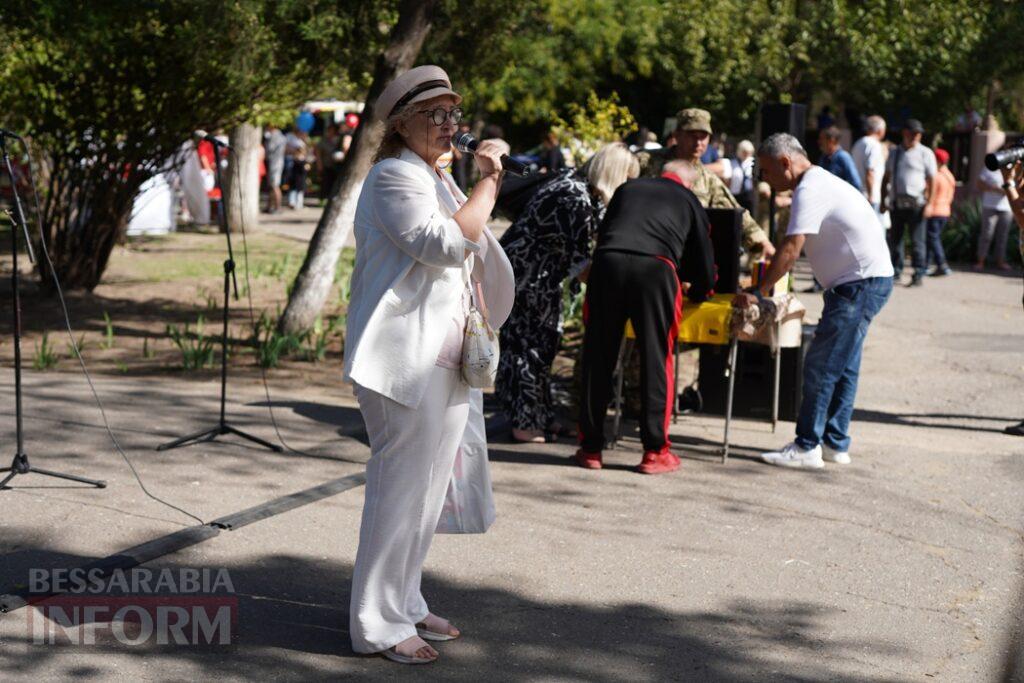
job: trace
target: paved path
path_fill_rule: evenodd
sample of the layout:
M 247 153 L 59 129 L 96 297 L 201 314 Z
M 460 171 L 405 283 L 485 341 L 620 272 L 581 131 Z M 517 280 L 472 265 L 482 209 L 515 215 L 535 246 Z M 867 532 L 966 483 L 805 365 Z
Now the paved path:
M 1000 434 L 1002 426 L 1023 417 L 1024 333 L 1020 279 L 966 273 L 896 292 L 868 336 L 854 431 L 854 464 L 809 474 L 762 466 L 753 455 L 791 437 L 790 422 L 773 435 L 766 424 L 740 420 L 735 429 L 736 456 L 724 467 L 714 455 L 722 421 L 713 417 L 685 418 L 672 430 L 685 464 L 678 474 L 649 478 L 629 471 L 641 455 L 635 436 L 607 455 L 612 466 L 596 474 L 565 465 L 573 444 L 490 447 L 499 519 L 488 535 L 438 538 L 428 560 L 423 587 L 433 607 L 462 627 L 465 638 L 440 647 L 445 661 L 414 672 L 376 658 L 353 656 L 346 636 L 348 592 L 363 493 L 357 488 L 208 540 L 146 566 L 228 568 L 240 601 L 237 640 L 231 648 L 33 645 L 27 642 L 27 608 L 0 617 L 0 657 L 4 680 L 211 680 L 309 680 L 419 678 L 453 681 L 769 681 L 988 681 L 996 676 L 1012 619 L 1020 623 L 1024 440 Z M 273 402 L 287 440 L 324 458 L 270 454 L 233 439 L 159 454 L 151 448 L 170 437 L 203 427 L 216 414 L 217 383 L 172 376 L 155 379 L 97 377 L 116 432 L 151 490 L 207 520 L 359 470 L 368 455 L 351 392 L 341 386 L 330 394 L 272 384 Z M 27 449 L 37 465 L 107 479 L 105 491 L 66 487 L 39 477 L 20 477 L 0 497 L 0 592 L 26 582 L 29 568 L 79 565 L 196 523 L 144 497 L 106 437 L 82 379 L 72 372 L 26 375 Z M 260 384 L 246 379 L 232 388 L 231 418 L 260 435 L 273 439 Z M 12 452 L 13 404 L 0 405 L 0 452 Z M 12 373 L 0 371 L 0 392 L 10 397 Z M 804 295 L 813 319 L 821 307 L 815 295 Z

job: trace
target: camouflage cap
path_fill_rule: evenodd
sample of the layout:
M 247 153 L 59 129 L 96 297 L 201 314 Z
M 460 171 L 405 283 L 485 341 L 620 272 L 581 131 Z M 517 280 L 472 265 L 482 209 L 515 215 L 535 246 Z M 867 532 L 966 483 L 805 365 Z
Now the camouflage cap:
M 677 128 L 684 131 L 702 131 L 712 134 L 711 121 L 711 116 L 709 112 L 705 110 L 696 108 L 688 108 L 680 111 L 676 114 L 677 122 Z

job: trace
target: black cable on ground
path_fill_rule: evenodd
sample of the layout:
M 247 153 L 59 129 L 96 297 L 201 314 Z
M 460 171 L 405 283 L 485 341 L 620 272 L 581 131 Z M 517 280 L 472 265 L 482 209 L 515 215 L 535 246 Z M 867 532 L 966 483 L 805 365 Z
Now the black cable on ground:
M 151 499 L 167 507 L 183 514 L 197 521 L 201 524 L 206 524 L 200 517 L 153 494 L 147 489 L 135 467 L 120 445 L 112 430 L 103 404 L 93 382 L 74 336 L 64 295 L 53 263 L 49 254 L 45 233 L 42 224 L 42 215 L 35 180 L 35 170 L 32 161 L 32 154 L 28 142 L 19 138 L 26 150 L 29 164 L 29 178 L 40 229 L 40 242 L 47 265 L 52 277 L 62 310 L 66 329 L 70 342 L 101 415 L 105 429 L 115 448 L 128 466 L 142 491 Z

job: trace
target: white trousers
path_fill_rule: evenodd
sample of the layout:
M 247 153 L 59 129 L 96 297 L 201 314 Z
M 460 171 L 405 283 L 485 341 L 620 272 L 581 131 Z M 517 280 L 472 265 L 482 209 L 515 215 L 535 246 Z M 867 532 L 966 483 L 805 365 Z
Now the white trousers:
M 369 437 L 372 458 L 367 462 L 365 496 L 356 561 L 353 573 L 350 614 L 350 633 L 354 651 L 361 653 L 381 652 L 417 634 L 414 625 L 427 617 L 429 611 L 420 589 L 422 568 L 441 513 L 456 453 L 465 429 L 469 412 L 468 389 L 458 370 L 434 367 L 426 394 L 417 409 L 411 409 L 357 384 L 355 392 Z

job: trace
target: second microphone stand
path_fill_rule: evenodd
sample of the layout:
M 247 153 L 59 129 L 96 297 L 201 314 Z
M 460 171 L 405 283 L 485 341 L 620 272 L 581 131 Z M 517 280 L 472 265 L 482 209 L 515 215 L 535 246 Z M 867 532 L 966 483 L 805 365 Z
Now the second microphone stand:
M 17 184 L 6 146 L 6 135 L 0 130 L 0 155 L 11 185 L 14 212 L 7 212 L 11 222 L 12 271 L 12 296 L 14 329 L 16 444 L 16 451 L 10 467 L 0 468 L 0 475 L 7 474 L 0 482 L 0 489 L 7 488 L 7 484 L 17 475 L 36 474 L 85 484 L 99 488 L 105 488 L 105 482 L 33 467 L 24 449 L 21 369 L 22 362 L 21 351 L 21 317 L 18 254 L 18 232 L 22 233 L 25 240 L 26 252 L 31 263 L 35 263 L 26 223 L 17 190 Z
M 232 434 L 277 452 L 282 452 L 283 448 L 248 433 L 229 424 L 226 419 L 226 411 L 229 305 L 233 284 L 235 301 L 239 300 L 238 289 L 230 230 L 228 229 L 225 212 L 226 195 L 221 181 L 220 156 L 221 148 L 230 149 L 220 141 L 210 140 L 214 147 L 214 165 L 216 186 L 221 194 L 217 213 L 219 226 L 226 236 L 228 256 L 224 263 L 224 295 L 222 345 L 220 415 L 218 424 L 212 428 L 182 437 L 158 446 L 156 450 L 161 451 L 194 444 L 212 441 L 219 436 Z

